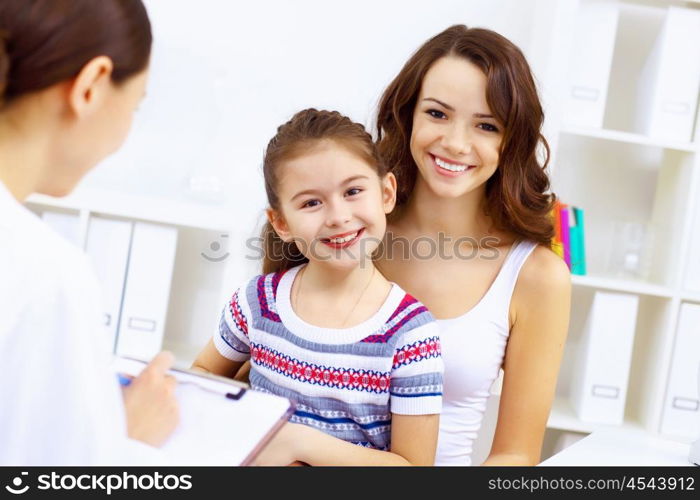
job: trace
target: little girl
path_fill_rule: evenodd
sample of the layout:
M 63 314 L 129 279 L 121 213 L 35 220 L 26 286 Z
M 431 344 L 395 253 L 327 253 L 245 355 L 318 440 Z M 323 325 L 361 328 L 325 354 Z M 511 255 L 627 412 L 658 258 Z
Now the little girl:
M 386 230 L 386 216 L 395 205 L 396 179 L 385 168 L 366 129 L 337 112 L 306 109 L 281 126 L 267 147 L 263 166 L 268 203 L 263 273 L 237 290 L 223 309 L 219 330 L 198 357 L 192 367 L 232 377 L 246 360 L 251 359 L 250 383 L 253 388 L 291 398 L 297 405 L 294 416 L 257 459 L 259 464 L 286 465 L 297 461 L 314 465 L 433 465 L 442 397 L 442 364 L 437 326 L 427 308 L 396 285 L 387 281 L 375 268 L 371 258 Z

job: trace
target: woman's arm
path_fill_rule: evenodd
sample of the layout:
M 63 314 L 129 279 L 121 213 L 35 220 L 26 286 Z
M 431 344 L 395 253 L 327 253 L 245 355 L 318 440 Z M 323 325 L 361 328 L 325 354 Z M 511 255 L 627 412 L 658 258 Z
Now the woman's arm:
M 544 247 L 537 247 L 524 265 L 516 285 L 511 310 L 511 330 L 504 360 L 504 382 L 501 397 L 496 430 L 490 454 L 483 465 L 534 465 L 539 463 L 543 438 L 555 391 L 558 373 L 569 324 L 571 285 L 570 273 L 563 260 Z
M 287 465 L 297 461 L 316 466 L 372 466 L 433 465 L 436 450 L 439 421 L 439 415 L 405 415 L 393 414 L 391 428 L 391 451 L 380 451 L 349 443 L 315 429 L 299 424 L 287 424 L 266 447 L 256 459 L 256 465 Z
M 197 357 L 191 367 L 191 369 L 223 376 L 233 378 L 244 362 L 238 362 L 230 360 L 220 354 L 211 338 L 207 344 Z

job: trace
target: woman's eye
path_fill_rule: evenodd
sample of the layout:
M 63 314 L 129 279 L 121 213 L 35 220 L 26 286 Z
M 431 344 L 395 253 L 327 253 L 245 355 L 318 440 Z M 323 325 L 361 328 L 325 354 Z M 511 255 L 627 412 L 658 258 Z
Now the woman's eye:
M 346 195 L 351 196 L 357 195 L 358 194 L 362 192 L 362 189 L 358 188 L 350 188 L 346 193 Z
M 311 200 L 309 200 L 305 202 L 302 206 L 302 208 L 309 208 L 314 207 L 320 204 L 320 201 L 315 199 Z
M 433 109 L 430 109 L 426 112 L 432 117 L 438 119 L 442 119 L 446 117 L 445 113 L 441 111 Z
M 499 132 L 499 129 L 495 126 L 491 124 L 487 123 L 482 123 L 478 125 L 478 126 L 484 130 L 490 132 Z

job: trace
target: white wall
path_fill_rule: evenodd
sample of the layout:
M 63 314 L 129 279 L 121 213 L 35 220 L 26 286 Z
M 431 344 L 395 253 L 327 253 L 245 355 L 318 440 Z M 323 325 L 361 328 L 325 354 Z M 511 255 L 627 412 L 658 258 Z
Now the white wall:
M 125 147 L 91 174 L 85 184 L 172 198 L 195 199 L 225 207 L 236 222 L 230 238 L 233 264 L 228 266 L 228 285 L 256 271 L 256 264 L 243 260 L 245 237 L 253 234 L 266 204 L 261 173 L 263 149 L 277 128 L 295 112 L 309 106 L 338 110 L 369 126 L 382 91 L 421 43 L 450 25 L 460 23 L 494 29 L 510 38 L 530 56 L 535 69 L 543 67 L 542 61 L 528 53 L 533 45 L 538 52 L 546 52 L 549 47 L 539 48 L 543 12 L 550 12 L 557 0 L 410 0 L 331 2 L 321 0 L 238 2 L 224 0 L 146 0 L 154 31 L 154 45 L 148 89 Z M 189 186 L 190 177 L 219 180 L 223 193 L 193 191 Z M 534 19 L 541 25 L 534 30 Z

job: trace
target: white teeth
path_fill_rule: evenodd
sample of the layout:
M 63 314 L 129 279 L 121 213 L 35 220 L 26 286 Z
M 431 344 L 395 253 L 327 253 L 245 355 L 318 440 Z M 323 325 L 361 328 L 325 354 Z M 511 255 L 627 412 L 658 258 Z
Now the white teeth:
M 461 172 L 465 171 L 468 167 L 467 165 L 458 164 L 454 164 L 448 163 L 436 157 L 434 157 L 437 165 L 444 169 L 454 172 Z
M 359 232 L 360 231 L 357 232 L 341 238 L 333 238 L 328 240 L 332 243 L 343 243 L 348 242 L 356 238 Z

